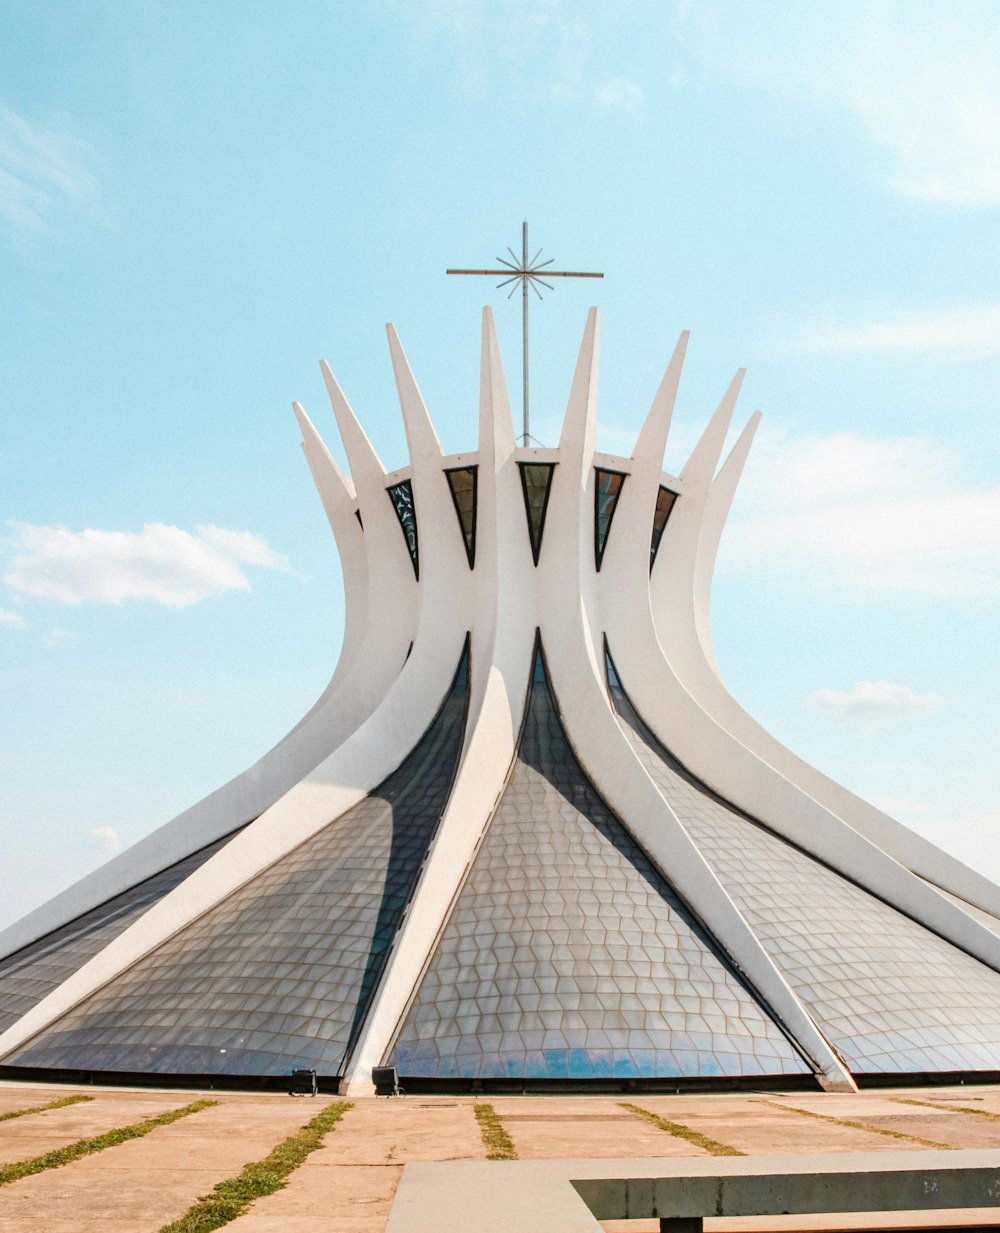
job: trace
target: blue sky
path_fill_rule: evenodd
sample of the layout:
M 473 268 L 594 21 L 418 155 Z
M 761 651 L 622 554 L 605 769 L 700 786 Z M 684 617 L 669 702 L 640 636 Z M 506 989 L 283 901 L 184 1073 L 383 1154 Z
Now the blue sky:
M 0 925 L 14 919 L 241 770 L 281 737 L 318 694 L 334 666 L 342 627 L 337 554 L 300 453 L 289 402 L 300 398 L 338 449 L 316 361 L 327 357 L 390 468 L 406 461 L 382 324 L 395 321 L 447 449 L 474 445 L 480 305 L 495 304 L 512 388 L 518 384 L 519 311 L 487 280 L 445 278 L 446 266 L 483 264 L 519 241 L 521 220 L 560 267 L 604 270 L 603 283 L 560 284 L 532 316 L 533 434 L 554 444 L 587 306 L 603 306 L 601 444 L 627 453 L 680 329 L 693 330 L 668 466 L 677 468 L 736 367 L 747 366 L 740 421 L 760 407 L 765 419 L 722 549 L 713 604 L 718 654 L 728 685 L 749 710 L 798 753 L 994 877 L 1000 877 L 999 656 L 1000 583 L 1000 9 L 989 3 L 754 4 L 494 0 L 231 3 L 6 0 L 0 8 L 0 329 L 2 348 L 0 467 Z

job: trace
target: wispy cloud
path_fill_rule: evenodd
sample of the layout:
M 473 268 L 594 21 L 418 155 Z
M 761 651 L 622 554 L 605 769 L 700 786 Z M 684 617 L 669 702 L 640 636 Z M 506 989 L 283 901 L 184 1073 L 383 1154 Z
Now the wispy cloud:
M 852 323 L 837 322 L 831 319 L 807 325 L 781 345 L 787 350 L 815 354 L 856 353 L 911 353 L 930 354 L 957 362 L 979 357 L 1000 356 L 1000 303 L 924 309 L 898 309 Z
M 3 581 L 16 592 L 71 605 L 92 602 L 120 603 L 132 599 L 144 599 L 175 608 L 187 607 L 207 597 L 235 590 L 249 591 L 250 584 L 241 566 L 248 565 L 269 569 L 288 570 L 288 561 L 270 547 L 262 537 L 250 533 L 211 526 L 200 527 L 195 535 L 174 526 L 148 523 L 140 533 L 87 529 L 78 532 L 62 526 L 42 526 L 12 521 L 5 547 L 9 557 Z
M 599 67 L 602 42 L 594 28 L 611 20 L 610 10 L 575 0 L 420 0 L 390 0 L 391 6 L 412 36 L 445 48 L 465 92 L 478 97 L 494 89 L 502 78 L 505 88 L 527 98 L 558 103 L 580 103 L 640 118 L 645 95 L 642 85 L 627 78 L 607 75 L 606 67 Z
M 945 700 L 941 696 L 931 693 L 919 694 L 907 686 L 892 684 L 886 681 L 860 681 L 846 691 L 826 688 L 814 690 L 805 699 L 806 706 L 817 713 L 834 718 L 845 724 L 856 724 L 866 731 L 870 731 L 880 724 L 899 719 L 927 715 L 938 709 Z
M 598 83 L 594 89 L 594 95 L 599 107 L 605 111 L 619 110 L 637 118 L 642 116 L 645 100 L 645 92 L 642 86 L 630 79 L 619 77 L 612 77 Z
M 995 5 L 987 0 L 966 0 L 959 8 L 905 0 L 813 0 L 807 6 L 763 3 L 735 6 L 710 0 L 689 9 L 684 25 L 706 59 L 765 89 L 837 106 L 857 124 L 883 156 L 878 175 L 896 193 L 928 201 L 980 206 L 1000 204 L 1000 26 Z
M 970 467 L 958 453 L 924 437 L 872 438 L 853 433 L 794 438 L 765 423 L 723 542 L 720 564 L 728 573 L 765 571 L 769 577 L 794 576 L 798 583 L 857 596 L 898 592 L 945 597 L 1000 597 L 1000 488 L 978 483 L 969 474 Z
M 23 630 L 27 628 L 27 622 L 21 613 L 10 609 L 0 608 L 0 625 L 19 630 Z
M 81 215 L 94 222 L 105 224 L 110 216 L 98 174 L 101 163 L 98 153 L 90 144 L 65 132 L 33 123 L 9 108 L 0 105 L 0 220 L 18 237 L 57 234 L 70 215 Z

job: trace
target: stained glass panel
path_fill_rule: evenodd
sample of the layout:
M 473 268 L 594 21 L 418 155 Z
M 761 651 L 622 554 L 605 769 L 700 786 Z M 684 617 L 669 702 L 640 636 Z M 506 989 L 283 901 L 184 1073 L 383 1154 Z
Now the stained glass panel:
M 798 1052 L 730 968 L 711 939 L 594 790 L 570 748 L 547 683 L 540 653 L 532 675 L 526 720 L 512 774 L 388 1060 L 402 1075 L 474 1078 L 619 1078 L 656 1076 L 802 1074 L 810 1071 Z
M 325 1074 L 340 1074 L 371 1003 L 449 795 L 465 722 L 468 676 L 467 650 L 446 699 L 419 745 L 378 789 L 3 1060 L 9 1065 L 176 1074 L 286 1074 L 296 1066 L 315 1067 Z
M 474 567 L 475 557 L 476 516 L 477 500 L 477 466 L 447 469 L 446 474 L 462 533 L 470 569 Z
M 418 536 L 411 481 L 403 480 L 397 484 L 390 486 L 387 491 L 399 520 L 416 576 L 419 580 Z
M 611 524 L 626 477 L 623 473 L 595 467 L 595 554 L 596 570 L 600 570 Z
M 678 494 L 660 485 L 658 492 L 654 514 L 650 553 L 650 570 L 652 570 L 663 534 Z
M 0 961 L 0 1032 L 8 1027 L 62 983 L 229 841 L 238 832 L 234 831 L 57 929 Z
M 662 746 L 635 711 L 611 666 L 608 679 L 623 728 L 641 761 L 778 968 L 817 1024 L 855 1073 L 1000 1070 L 1000 975 L 788 842 L 712 793 Z
M 527 516 L 529 533 L 534 563 L 538 564 L 547 507 L 555 464 L 549 463 L 519 463 L 521 480 Z

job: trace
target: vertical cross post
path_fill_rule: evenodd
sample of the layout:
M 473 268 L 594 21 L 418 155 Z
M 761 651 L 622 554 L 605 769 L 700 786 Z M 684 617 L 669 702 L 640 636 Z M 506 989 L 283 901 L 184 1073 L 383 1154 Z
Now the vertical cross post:
M 513 284 L 509 298 L 521 283 L 522 301 L 523 422 L 522 445 L 527 446 L 530 438 L 529 427 L 529 322 L 528 299 L 529 285 L 541 300 L 542 296 L 537 283 L 551 290 L 553 286 L 544 280 L 550 277 L 583 278 L 603 278 L 603 273 L 560 271 L 553 271 L 548 269 L 553 259 L 540 262 L 541 248 L 529 262 L 528 235 L 528 225 L 525 221 L 522 225 L 522 252 L 520 258 L 508 247 L 512 261 L 502 257 L 496 258 L 503 269 L 446 269 L 446 275 L 471 275 L 500 276 L 502 281 L 497 284 L 498 288 Z

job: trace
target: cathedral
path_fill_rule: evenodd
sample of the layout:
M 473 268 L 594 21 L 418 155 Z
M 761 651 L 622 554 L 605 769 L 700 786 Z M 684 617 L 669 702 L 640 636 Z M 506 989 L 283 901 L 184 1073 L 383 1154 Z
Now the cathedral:
M 726 691 L 713 656 L 708 603 L 716 551 L 758 420 L 755 414 L 722 461 L 740 382 L 732 382 L 678 476 L 661 470 L 687 340 L 682 334 L 628 458 L 596 452 L 598 310 L 588 315 L 557 449 L 517 445 L 492 313 L 483 311 L 478 449 L 445 456 L 395 330 L 388 341 L 408 443 L 409 465 L 388 474 L 330 370 L 322 368 L 350 471 L 340 470 L 303 407 L 294 404 L 306 459 L 342 557 L 346 608 L 342 653 L 330 683 L 296 728 L 249 769 L 0 935 L 0 1076 L 279 1084 L 294 1068 L 314 1068 L 327 1089 L 367 1093 L 373 1066 L 393 1066 L 410 1091 L 805 1086 L 844 1091 L 866 1084 L 1000 1076 L 1000 889 L 799 759 L 753 720 Z

